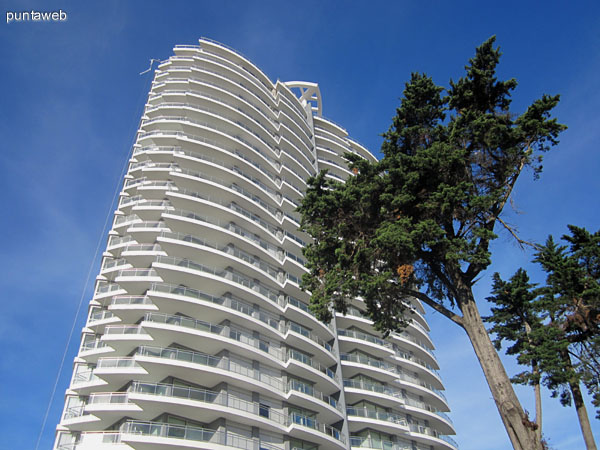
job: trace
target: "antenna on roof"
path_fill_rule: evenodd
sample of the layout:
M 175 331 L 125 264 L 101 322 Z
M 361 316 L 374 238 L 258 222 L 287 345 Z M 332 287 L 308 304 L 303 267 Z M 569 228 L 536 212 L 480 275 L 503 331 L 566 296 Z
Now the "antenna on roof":
M 152 66 L 154 62 L 160 62 L 160 60 L 156 59 L 150 59 L 150 65 L 148 69 L 140 73 L 139 75 L 142 75 L 152 70 Z

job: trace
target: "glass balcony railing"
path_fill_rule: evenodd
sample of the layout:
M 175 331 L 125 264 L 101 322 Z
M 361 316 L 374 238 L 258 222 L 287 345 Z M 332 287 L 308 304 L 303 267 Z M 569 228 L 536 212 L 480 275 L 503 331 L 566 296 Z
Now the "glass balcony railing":
M 97 339 L 85 341 L 81 344 L 80 348 L 80 352 L 93 351 L 91 350 L 101 349 L 107 347 L 106 343 L 102 341 L 99 338 Z
M 282 379 L 268 374 L 260 370 L 235 364 L 231 364 L 229 359 L 225 357 L 217 357 L 198 352 L 173 348 L 167 348 L 147 346 L 139 346 L 133 357 L 109 358 L 99 358 L 97 368 L 102 369 L 129 368 L 138 367 L 136 360 L 136 356 L 150 357 L 187 362 L 220 369 L 257 380 L 285 393 L 292 391 L 298 391 L 323 401 L 329 404 L 339 410 L 339 406 L 333 398 L 325 395 L 308 385 L 292 380 L 285 385 Z
M 236 396 L 226 393 L 162 383 L 148 383 L 135 381 L 128 389 L 128 393 L 135 393 L 165 397 L 170 397 L 196 401 L 213 405 L 217 405 L 224 406 L 257 416 L 263 417 L 282 425 L 287 426 L 289 423 L 288 418 L 281 412 L 265 406 L 257 402 L 252 402 L 244 400 Z
M 427 426 L 411 423 L 413 424 L 409 424 L 409 428 L 411 432 L 422 434 L 440 439 L 446 442 L 452 446 L 458 448 L 457 442 L 449 436 L 441 434 L 437 431 Z
M 105 310 L 101 310 L 99 311 L 93 312 L 90 314 L 88 324 L 92 324 L 95 322 L 104 320 L 109 319 L 115 317 L 113 312 L 111 311 Z
M 362 417 L 377 420 L 389 422 L 406 427 L 408 424 L 406 417 L 399 414 L 385 412 L 383 411 L 378 411 L 366 408 L 359 408 L 347 407 L 347 415 L 349 416 Z
M 128 393 L 115 392 L 113 393 L 95 393 L 90 395 L 88 399 L 87 405 L 99 405 L 120 404 L 124 404 L 128 403 Z
M 330 396 L 326 395 L 321 392 L 317 390 L 312 386 L 306 383 L 296 380 L 289 380 L 287 387 L 287 392 L 294 391 L 302 393 L 310 396 L 320 400 L 324 402 L 337 409 L 341 414 L 342 410 L 340 405 L 336 399 Z
M 364 448 L 382 450 L 430 450 L 430 447 L 425 447 L 405 441 L 392 442 L 374 438 L 366 437 L 350 436 L 350 444 L 352 448 Z
M 139 325 L 110 325 L 105 327 L 104 335 L 139 335 L 146 334 L 142 327 Z
M 265 442 L 262 442 L 229 432 L 191 426 L 176 425 L 158 422 L 130 421 L 126 421 L 120 426 L 121 440 L 125 440 L 127 435 L 167 438 L 178 439 L 213 444 L 245 450 L 258 450 L 262 449 L 271 450 L 282 450 L 278 447 Z
M 111 305 L 153 305 L 152 301 L 146 296 L 116 295 L 111 300 Z
M 317 422 L 314 418 L 296 413 L 291 413 L 289 419 L 292 424 L 296 424 L 319 431 L 345 444 L 345 439 L 339 430 L 331 426 L 321 423 Z
M 335 351 L 331 345 L 316 335 L 306 328 L 301 325 L 294 322 L 289 322 L 288 329 L 305 337 L 315 342 L 328 351 L 333 354 L 335 354 Z
M 216 297 L 198 290 L 178 285 L 172 285 L 164 283 L 153 283 L 149 289 L 149 293 L 155 292 L 180 295 L 200 300 L 206 301 L 232 309 L 259 320 L 269 326 L 275 329 L 283 332 L 284 326 L 277 316 L 261 310 L 255 310 L 254 305 L 229 297 Z
M 168 256 L 157 256 L 155 263 L 163 264 L 186 268 L 202 272 L 234 282 L 252 290 L 255 291 L 275 303 L 279 303 L 279 291 L 270 288 L 261 283 L 232 270 L 223 270 L 216 268 L 207 266 L 190 260 Z
M 271 345 L 267 342 L 256 338 L 249 334 L 230 328 L 232 327 L 219 325 L 182 316 L 157 313 L 146 313 L 143 320 L 146 322 L 158 323 L 183 327 L 197 330 L 229 338 L 256 348 L 282 361 L 284 360 L 284 353 L 282 349 Z
M 437 369 L 436 369 L 427 362 L 405 351 L 394 343 L 393 348 L 396 357 L 398 357 L 415 363 L 427 369 L 434 374 L 439 378 L 439 373 Z
M 99 381 L 103 381 L 95 375 L 92 369 L 87 370 L 75 373 L 72 380 L 72 385 L 75 386 L 83 384 L 91 383 Z
M 130 269 L 123 269 L 118 271 L 116 275 L 117 278 L 124 277 L 146 277 L 157 278 L 158 274 L 155 269 L 141 268 L 132 268 Z
M 348 379 L 344 379 L 343 382 L 344 387 L 364 390 L 387 395 L 398 399 L 402 402 L 403 396 L 401 390 L 392 388 L 382 384 L 377 384 L 364 381 L 360 380 Z
M 395 374 L 399 372 L 396 366 L 367 356 L 362 354 L 345 353 L 347 354 L 341 354 L 340 357 L 342 361 L 347 361 L 367 365 L 373 367 L 391 372 Z
M 288 349 L 287 355 L 288 359 L 292 359 L 307 365 L 315 369 L 324 374 L 330 378 L 337 381 L 336 375 L 333 371 L 302 352 L 292 349 Z
M 352 338 L 365 341 L 392 350 L 392 344 L 388 342 L 369 334 L 353 330 L 342 329 L 338 329 L 338 335 Z
M 140 346 L 135 353 L 136 356 L 152 357 L 164 359 L 181 361 L 220 369 L 257 380 L 281 391 L 285 390 L 281 377 L 275 377 L 256 369 L 236 364 L 231 364 L 229 359 L 225 357 L 218 357 L 194 351 L 171 348 L 166 348 L 146 346 Z M 101 359 L 97 367 L 101 367 Z
M 187 399 L 201 402 L 229 407 L 240 411 L 271 420 L 286 427 L 292 424 L 297 424 L 314 429 L 343 442 L 343 437 L 338 430 L 328 425 L 320 423 L 309 417 L 294 413 L 287 416 L 283 413 L 258 402 L 250 402 L 230 394 L 182 386 L 173 385 L 161 383 L 152 383 L 134 382 L 128 390 L 128 393 L 136 393 Z M 127 393 L 123 394 L 99 394 L 111 399 L 112 402 L 121 402 L 121 398 L 127 399 Z M 118 400 L 112 401 L 112 395 L 118 396 Z

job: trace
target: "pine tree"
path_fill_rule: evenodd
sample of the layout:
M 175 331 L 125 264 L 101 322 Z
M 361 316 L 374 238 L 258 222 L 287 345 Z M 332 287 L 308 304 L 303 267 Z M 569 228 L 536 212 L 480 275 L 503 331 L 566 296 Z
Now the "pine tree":
M 381 331 L 399 330 L 405 325 L 406 297 L 416 297 L 463 328 L 471 341 L 513 446 L 523 450 L 539 449 L 541 445 L 517 398 L 504 368 L 482 322 L 472 290 L 477 277 L 491 263 L 490 242 L 496 238 L 495 224 L 504 224 L 500 216 L 523 168 L 531 167 L 537 177 L 541 169 L 541 155 L 557 142 L 557 136 L 565 127 L 549 116 L 559 97 L 543 95 L 518 116 L 510 112 L 510 96 L 517 84 L 515 80 L 500 81 L 495 78 L 500 55 L 492 37 L 480 46 L 466 68 L 466 75 L 450 85 L 445 97 L 444 90 L 424 74 L 413 74 L 406 88 L 392 125 L 384 135 L 383 160 L 371 163 L 351 154 L 346 155 L 351 170 L 357 174 L 343 184 L 332 181 L 322 173 L 310 180 L 308 190 L 299 210 L 302 214 L 302 228 L 315 239 L 305 250 L 309 272 L 303 279 L 304 288 L 311 291 L 311 306 L 321 320 L 331 320 L 332 308 L 345 313 L 349 300 L 359 295 L 365 300 L 369 314 Z

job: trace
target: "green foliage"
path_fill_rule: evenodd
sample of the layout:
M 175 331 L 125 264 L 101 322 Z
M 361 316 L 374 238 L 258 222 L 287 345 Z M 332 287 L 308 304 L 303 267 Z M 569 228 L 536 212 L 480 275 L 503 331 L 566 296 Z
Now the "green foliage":
M 570 234 L 562 237 L 570 246 L 558 246 L 551 236 L 536 254 L 535 260 L 547 274 L 546 285 L 542 290 L 541 306 L 548 316 L 548 324 L 546 328 L 558 334 L 569 343 L 567 356 L 562 366 L 546 368 L 549 374 L 547 384 L 555 395 L 559 395 L 563 404 L 570 404 L 570 394 L 563 386 L 571 380 L 583 381 L 592 396 L 596 407 L 600 406 L 600 369 L 597 364 L 600 358 L 600 231 L 592 234 L 585 229 L 569 225 Z
M 543 327 L 542 319 L 534 301 L 537 296 L 535 285 L 529 282 L 529 277 L 526 271 L 520 268 L 511 278 L 508 282 L 503 281 L 497 272 L 493 276 L 492 296 L 486 299 L 497 306 L 491 308 L 491 315 L 483 320 L 494 325 L 488 330 L 495 335 L 494 344 L 497 350 L 500 350 L 503 340 L 512 343 L 505 352 L 510 355 L 516 355 L 518 363 L 531 369 L 515 376 L 512 381 L 521 384 L 539 384 L 539 375 L 536 370 L 540 343 L 537 337 L 540 327 Z
M 517 85 L 515 80 L 500 81 L 496 80 L 496 69 L 500 56 L 493 37 L 479 47 L 466 68 L 466 74 L 445 91 L 424 74 L 414 73 L 405 88 L 401 104 L 390 128 L 384 135 L 382 160 L 372 163 L 351 154 L 346 155 L 350 167 L 357 174 L 343 183 L 332 181 L 322 173 L 309 180 L 309 188 L 299 210 L 302 214 L 302 228 L 315 239 L 305 250 L 309 272 L 303 279 L 303 286 L 312 293 L 311 306 L 321 320 L 331 320 L 331 309 L 344 312 L 349 299 L 359 296 L 365 300 L 370 316 L 382 331 L 396 330 L 404 326 L 405 297 L 412 294 L 451 316 L 444 303 L 459 307 L 468 299 L 472 299 L 471 287 L 479 273 L 490 264 L 489 242 L 496 238 L 494 227 L 523 168 L 529 166 L 537 173 L 541 170 L 541 155 L 557 142 L 557 136 L 565 127 L 549 117 L 559 96 L 543 96 L 518 117 L 509 111 L 511 93 Z M 407 268 L 414 268 L 412 275 L 406 280 Z
M 506 353 L 516 355 L 519 363 L 528 366 L 537 365 L 542 373 L 542 381 L 550 390 L 553 396 L 558 397 L 563 405 L 571 404 L 571 383 L 577 384 L 581 381 L 586 385 L 596 406 L 600 406 L 600 231 L 593 234 L 582 228 L 569 226 L 571 234 L 562 237 L 570 246 L 558 246 L 550 235 L 545 245 L 538 248 L 534 261 L 538 263 L 546 274 L 546 285 L 539 288 L 530 283 L 526 272 L 522 268 L 507 282 L 503 281 L 498 274 L 494 274 L 493 296 L 487 298 L 497 306 L 492 308 L 492 315 L 485 320 L 495 325 L 489 330 L 495 334 L 497 347 L 504 339 L 512 343 Z M 516 376 L 513 381 L 520 383 L 534 383 L 540 378 L 532 372 L 526 371 Z

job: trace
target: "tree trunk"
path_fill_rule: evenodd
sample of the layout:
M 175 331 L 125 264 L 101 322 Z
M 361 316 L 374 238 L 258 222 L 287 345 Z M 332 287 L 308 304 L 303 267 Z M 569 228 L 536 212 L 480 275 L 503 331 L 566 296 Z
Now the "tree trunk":
M 541 389 L 539 381 L 539 370 L 537 364 L 533 364 L 532 373 L 537 376 L 536 381 L 534 385 L 535 403 L 536 413 L 536 419 L 535 417 L 537 427 L 536 434 L 538 441 L 542 442 L 542 408 Z
M 587 450 L 598 450 L 592 433 L 588 415 L 578 381 L 570 380 L 569 385 L 572 395 L 580 426 L 586 447 Z M 566 364 L 570 368 L 572 368 L 571 360 L 569 355 L 565 350 L 562 355 L 562 356 Z
M 540 376 L 539 367 L 536 360 L 532 361 L 532 372 L 534 379 L 534 387 L 535 405 L 536 411 L 535 422 L 537 426 L 536 430 L 536 437 L 539 442 L 542 442 L 542 402 L 541 395 Z M 526 320 L 524 323 L 527 337 L 529 345 L 535 347 L 531 340 L 530 335 L 532 330 L 530 325 Z
M 580 425 L 586 446 L 587 450 L 597 450 L 596 444 L 592 433 L 590 424 L 580 387 L 578 383 L 571 382 L 569 383 L 571 390 Z
M 515 450 L 543 450 L 541 441 L 537 439 L 534 427 L 523 410 L 511 384 L 510 380 L 485 328 L 472 294 L 469 287 L 463 290 L 464 295 L 459 304 L 463 317 L 463 326 L 472 344 L 499 412 L 512 444 Z

